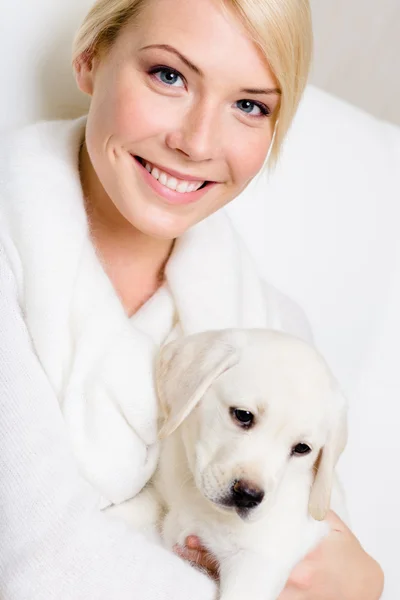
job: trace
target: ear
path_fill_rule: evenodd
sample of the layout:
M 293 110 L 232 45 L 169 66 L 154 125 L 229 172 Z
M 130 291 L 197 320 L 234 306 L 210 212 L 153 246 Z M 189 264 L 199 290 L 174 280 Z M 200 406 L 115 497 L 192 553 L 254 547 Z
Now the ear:
M 316 470 L 315 477 L 310 493 L 309 506 L 310 515 L 316 520 L 321 521 L 325 519 L 330 507 L 331 494 L 334 475 L 334 470 L 339 458 L 345 447 L 347 440 L 347 402 L 345 398 L 339 391 L 334 391 L 334 397 L 335 405 L 333 408 L 334 413 L 331 426 L 326 444 L 322 449 L 315 466 Z
M 156 367 L 156 382 L 161 411 L 164 419 L 164 423 L 159 433 L 161 439 L 166 437 L 175 431 L 197 405 L 213 382 L 217 377 L 237 363 L 239 359 L 239 351 L 238 344 L 240 335 L 232 330 L 199 333 L 167 344 L 161 351 Z
M 94 77 L 97 60 L 96 56 L 88 51 L 84 51 L 74 62 L 74 69 L 76 82 L 79 89 L 84 93 L 90 96 L 93 94 L 94 82 Z

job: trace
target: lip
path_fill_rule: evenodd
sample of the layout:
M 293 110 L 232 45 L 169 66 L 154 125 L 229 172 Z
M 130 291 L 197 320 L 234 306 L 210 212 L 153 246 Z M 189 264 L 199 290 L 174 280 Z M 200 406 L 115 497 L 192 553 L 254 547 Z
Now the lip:
M 198 201 L 213 188 L 218 184 L 215 182 L 209 182 L 206 187 L 193 192 L 180 193 L 170 189 L 163 185 L 151 175 L 138 159 L 131 155 L 134 162 L 146 183 L 152 188 L 155 193 L 168 203 L 174 205 L 186 205 L 194 203 Z M 202 181 L 200 180 L 191 178 L 195 181 Z M 173 171 L 169 171 L 173 177 Z M 180 178 L 185 176 L 176 176 Z
M 171 176 L 181 180 L 188 181 L 193 181 L 197 182 L 201 181 L 205 181 L 207 180 L 201 177 L 194 177 L 168 168 L 168 169 L 155 163 L 148 161 L 147 160 L 143 158 L 142 160 L 146 163 L 147 162 L 158 169 L 158 170 L 162 171 Z M 210 182 L 213 183 L 215 182 Z

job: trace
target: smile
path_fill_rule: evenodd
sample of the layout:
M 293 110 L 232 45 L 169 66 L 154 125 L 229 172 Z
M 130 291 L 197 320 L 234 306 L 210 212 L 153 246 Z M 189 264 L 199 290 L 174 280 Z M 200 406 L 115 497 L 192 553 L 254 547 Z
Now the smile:
M 169 203 L 174 204 L 190 204 L 198 200 L 213 187 L 218 184 L 215 182 L 198 180 L 191 176 L 181 175 L 172 170 L 168 172 L 140 157 L 131 155 L 139 169 L 145 180 L 156 193 Z
M 163 185 L 172 190 L 182 193 L 186 193 L 196 191 L 202 187 L 207 182 L 203 180 L 204 181 L 193 180 L 192 178 L 188 179 L 180 178 L 176 177 L 165 171 L 164 171 L 148 162 L 143 159 L 139 159 L 141 163 L 151 175 Z

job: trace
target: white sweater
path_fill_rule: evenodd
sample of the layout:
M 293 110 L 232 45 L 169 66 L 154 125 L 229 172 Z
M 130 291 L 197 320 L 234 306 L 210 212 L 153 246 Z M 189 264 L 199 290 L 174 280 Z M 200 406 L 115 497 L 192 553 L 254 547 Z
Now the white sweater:
M 141 600 L 211 600 L 215 594 L 214 583 L 170 553 L 150 543 L 124 523 L 113 519 L 103 508 L 132 497 L 150 478 L 157 460 L 156 427 L 156 403 L 152 379 L 152 357 L 174 327 L 182 333 L 229 327 L 268 327 L 281 329 L 310 340 L 310 330 L 300 309 L 271 286 L 262 285 L 251 260 L 223 213 L 215 215 L 192 229 L 180 239 L 167 267 L 167 285 L 132 319 L 128 318 L 92 247 L 82 199 L 78 169 L 78 149 L 84 133 L 84 120 L 68 122 L 44 123 L 26 129 L 4 144 L 0 165 L 0 597 L 6 600 L 121 600 L 137 598 Z

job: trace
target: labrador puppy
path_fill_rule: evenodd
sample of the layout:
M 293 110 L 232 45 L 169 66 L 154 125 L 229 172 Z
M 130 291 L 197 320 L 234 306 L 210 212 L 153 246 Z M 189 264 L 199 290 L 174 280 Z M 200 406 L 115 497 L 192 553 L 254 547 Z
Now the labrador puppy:
M 159 465 L 152 484 L 163 509 L 161 524 L 162 538 L 168 547 L 183 543 L 187 535 L 196 534 L 220 562 L 220 600 L 276 600 L 283 589 L 294 565 L 328 533 L 328 527 L 324 520 L 329 509 L 335 465 L 346 443 L 346 422 L 347 404 L 325 362 L 315 349 L 299 339 L 277 331 L 253 329 L 204 332 L 171 342 L 162 349 L 157 366 L 156 375 L 162 420 L 160 436 L 163 440 Z

